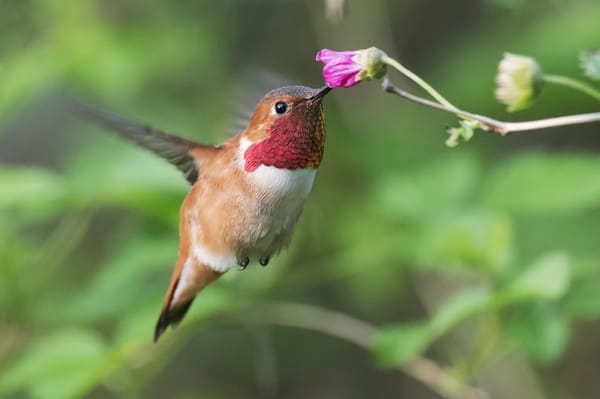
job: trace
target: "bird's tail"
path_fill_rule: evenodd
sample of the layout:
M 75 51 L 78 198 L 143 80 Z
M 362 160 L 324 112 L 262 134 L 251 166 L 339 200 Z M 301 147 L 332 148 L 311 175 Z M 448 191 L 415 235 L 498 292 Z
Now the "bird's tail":
M 221 276 L 222 273 L 217 272 L 205 265 L 193 262 L 180 260 L 175 268 L 155 330 L 154 337 L 154 342 L 156 342 L 169 326 L 175 327 L 185 316 L 196 296 L 203 288 Z

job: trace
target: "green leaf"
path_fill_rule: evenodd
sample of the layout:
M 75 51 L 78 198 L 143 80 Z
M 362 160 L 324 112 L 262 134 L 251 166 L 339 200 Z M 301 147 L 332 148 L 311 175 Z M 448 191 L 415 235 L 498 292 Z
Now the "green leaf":
M 380 329 L 375 336 L 372 349 L 380 363 L 385 366 L 391 366 L 405 364 L 415 358 L 437 339 L 465 320 L 478 314 L 494 306 L 492 294 L 486 289 L 477 288 L 461 292 L 447 300 L 434 314 L 430 321 L 390 326 Z
M 68 179 L 72 189 L 72 201 L 79 206 L 91 207 L 121 206 L 141 211 L 174 224 L 178 221 L 180 205 L 189 186 L 175 168 L 147 151 L 120 142 L 116 139 L 105 137 L 85 151 L 80 151 L 67 165 Z
M 597 182 L 600 171 L 600 158 L 595 156 L 571 155 L 528 154 L 523 156 L 515 157 L 497 166 L 496 171 L 487 182 L 484 192 L 483 202 L 489 206 L 515 212 L 534 214 L 551 214 L 581 211 L 594 207 L 600 206 L 600 186 Z
M 570 280 L 570 260 L 566 253 L 562 252 L 554 252 L 542 256 L 526 269 L 511 282 L 502 293 L 502 301 L 510 303 L 532 298 L 536 298 L 552 300 L 561 298 L 567 291 Z
M 200 300 L 191 307 L 185 318 L 185 322 L 181 325 L 177 327 L 177 332 L 188 328 L 196 332 L 205 320 L 221 315 L 238 310 L 239 301 L 232 295 L 231 290 L 218 285 L 213 284 L 202 291 Z M 157 306 L 148 306 L 140 305 L 136 306 L 136 313 L 121 319 L 115 335 L 115 342 L 130 348 L 138 348 L 152 345 L 152 336 L 156 321 L 159 315 L 160 308 L 160 304 Z
M 117 327 L 114 336 L 114 343 L 126 349 L 130 353 L 134 353 L 142 348 L 147 347 L 151 351 L 153 343 L 152 339 L 155 325 L 159 315 L 160 309 L 160 305 L 138 305 L 135 312 L 119 319 Z M 188 325 L 188 317 L 186 317 L 184 325 Z M 149 351 L 149 355 L 154 353 Z
M 205 320 L 229 312 L 234 312 L 238 308 L 237 297 L 233 293 L 231 288 L 223 284 L 219 285 L 212 285 L 204 290 L 202 292 L 202 306 L 197 306 L 189 311 L 189 315 L 186 317 L 186 321 L 192 322 Z
M 538 301 L 527 305 L 517 307 L 509 317 L 506 324 L 506 331 L 509 338 L 512 341 L 522 350 L 534 358 L 546 362 L 551 362 L 557 360 L 564 351 L 568 341 L 569 331 L 569 324 L 568 319 L 546 304 Z
M 475 130 L 481 128 L 480 123 L 474 120 L 466 120 L 462 119 L 458 122 L 460 123 L 460 127 L 455 127 L 448 129 L 449 136 L 445 143 L 449 147 L 455 147 L 459 144 L 461 137 L 464 142 L 468 141 L 473 137 Z
M 0 210 L 5 210 L 16 211 L 26 216 L 43 217 L 49 213 L 59 210 L 63 204 L 66 196 L 64 178 L 46 169 L 27 167 L 14 167 L 0 166 Z
M 62 332 L 44 339 L 35 344 L 0 377 L 0 393 L 8 394 L 26 390 L 33 398 L 44 399 L 62 399 L 80 397 L 97 383 L 98 378 L 103 376 L 103 361 L 106 348 L 101 338 L 91 332 L 80 330 Z
M 378 209 L 388 215 L 418 220 L 427 219 L 437 219 L 440 214 L 452 212 L 458 207 L 462 205 L 474 188 L 477 181 L 480 165 L 476 158 L 465 152 L 461 152 L 430 162 L 423 168 L 398 175 L 391 175 L 380 180 L 376 196 Z
M 497 215 L 486 213 L 470 213 L 452 218 L 439 218 L 424 228 L 419 241 L 415 247 L 417 261 L 422 264 L 457 264 L 480 270 L 487 270 L 496 271 L 504 267 L 509 259 L 511 254 L 513 239 L 513 227 L 510 219 L 503 215 Z
M 564 303 L 565 312 L 569 315 L 576 318 L 593 319 L 600 317 L 600 291 L 598 287 L 600 287 L 600 279 L 598 275 L 593 277 L 588 277 L 574 283 L 565 298 Z
M 429 323 L 428 327 L 432 335 L 436 337 L 440 337 L 465 320 L 493 307 L 494 305 L 493 297 L 488 289 L 482 288 L 474 288 L 459 292 L 445 301 L 443 305 L 436 311 Z
M 412 323 L 386 327 L 379 330 L 374 337 L 372 344 L 372 350 L 381 365 L 388 367 L 405 364 L 416 357 L 427 348 L 434 339 L 428 327 L 425 323 Z
M 600 80 L 600 49 L 597 50 L 582 52 L 580 56 L 580 64 L 586 76 L 592 79 Z
M 30 272 L 22 270 L 19 267 L 27 255 L 37 250 L 36 247 L 27 241 L 19 239 L 21 238 L 5 230 L 7 226 L 1 223 L 0 229 L 0 308 L 7 311 L 11 305 L 7 298 L 16 299 L 15 294 L 19 293 L 21 287 L 18 282 L 21 277 L 23 278 L 21 285 L 25 285 L 25 281 L 30 281 Z M 22 309 L 13 309 L 19 313 Z M 4 216 L 0 212 L 0 219 Z
M 84 289 L 77 293 L 77 301 L 66 301 L 62 298 L 62 302 L 66 302 L 62 307 L 61 312 L 63 319 L 81 322 L 88 322 L 121 316 L 127 313 L 129 309 L 137 309 L 152 297 L 158 301 L 162 300 L 161 289 L 166 289 L 168 282 L 167 272 L 171 270 L 176 259 L 178 246 L 176 233 L 159 237 L 142 236 L 122 242 L 112 250 L 112 254 L 108 260 L 94 277 L 93 281 Z M 38 313 L 41 320 L 49 313 L 50 308 L 54 308 L 58 305 L 50 300 L 47 306 L 40 306 Z M 155 275 L 164 270 L 165 281 L 158 282 Z

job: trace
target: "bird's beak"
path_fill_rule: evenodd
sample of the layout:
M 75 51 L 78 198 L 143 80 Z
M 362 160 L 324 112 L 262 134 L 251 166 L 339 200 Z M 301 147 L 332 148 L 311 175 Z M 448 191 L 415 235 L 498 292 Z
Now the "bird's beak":
M 322 86 L 316 94 L 309 98 L 308 99 L 308 100 L 313 101 L 322 99 L 326 94 L 332 90 L 331 88 L 327 86 Z

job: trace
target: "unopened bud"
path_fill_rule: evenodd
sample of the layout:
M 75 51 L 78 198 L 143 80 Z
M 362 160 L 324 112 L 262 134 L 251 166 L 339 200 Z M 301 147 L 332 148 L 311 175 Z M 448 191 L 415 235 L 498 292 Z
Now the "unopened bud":
M 502 103 L 508 106 L 507 111 L 512 112 L 522 110 L 531 106 L 538 95 L 541 89 L 543 81 L 543 74 L 541 69 L 535 60 L 530 57 L 506 53 L 499 65 L 496 81 L 498 86 L 495 92 L 496 98 Z

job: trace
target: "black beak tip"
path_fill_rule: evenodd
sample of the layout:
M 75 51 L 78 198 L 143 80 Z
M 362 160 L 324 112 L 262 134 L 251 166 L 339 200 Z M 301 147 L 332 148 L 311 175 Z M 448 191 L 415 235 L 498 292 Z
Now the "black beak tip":
M 309 99 L 312 99 L 310 100 L 320 99 L 322 98 L 328 93 L 332 90 L 332 88 L 326 85 L 325 85 L 320 88 L 319 88 L 317 93 Z

